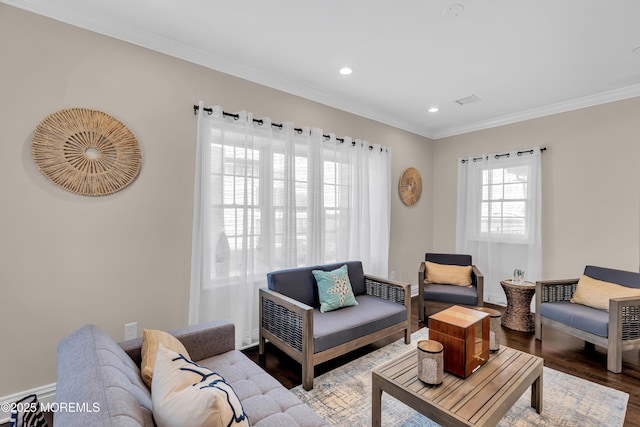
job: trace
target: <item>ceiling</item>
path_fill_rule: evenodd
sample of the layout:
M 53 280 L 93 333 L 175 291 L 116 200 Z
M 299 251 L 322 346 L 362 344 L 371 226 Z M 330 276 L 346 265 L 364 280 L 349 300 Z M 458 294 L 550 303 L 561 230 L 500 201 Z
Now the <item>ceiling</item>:
M 123 40 L 435 139 L 640 95 L 640 0 L 487 0 L 483 1 L 401 0 L 272 0 L 0 0 L 4 3 Z M 476 95 L 478 101 L 461 106 L 456 100 Z M 354 72 L 346 77 L 337 71 L 344 66 L 351 66 Z M 426 110 L 434 105 L 441 109 L 434 114 Z

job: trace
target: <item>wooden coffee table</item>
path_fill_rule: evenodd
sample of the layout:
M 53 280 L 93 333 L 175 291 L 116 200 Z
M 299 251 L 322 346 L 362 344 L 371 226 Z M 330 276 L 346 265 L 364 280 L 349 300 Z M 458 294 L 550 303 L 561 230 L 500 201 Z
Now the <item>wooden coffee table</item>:
M 372 370 L 372 426 L 381 426 L 381 400 L 383 391 L 443 426 L 495 426 L 527 389 L 531 386 L 531 405 L 540 414 L 543 407 L 542 397 L 543 379 L 543 359 L 514 349 L 502 346 L 499 351 L 491 356 L 488 362 L 465 380 L 445 372 L 442 385 L 430 388 L 417 378 L 417 349 Z

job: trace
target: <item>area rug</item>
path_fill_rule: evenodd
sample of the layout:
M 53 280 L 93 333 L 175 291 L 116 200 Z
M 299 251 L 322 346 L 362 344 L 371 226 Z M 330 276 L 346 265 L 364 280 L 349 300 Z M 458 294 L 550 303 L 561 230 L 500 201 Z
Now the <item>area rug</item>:
M 539 415 L 530 405 L 530 390 L 526 391 L 503 418 L 498 425 L 502 427 L 511 426 L 577 426 L 608 426 L 623 426 L 629 394 L 588 381 L 545 367 L 543 377 L 543 412 Z M 424 328 L 412 334 L 412 343 L 406 346 L 402 339 L 335 369 L 314 379 L 314 388 L 306 392 L 300 385 L 291 391 L 309 405 L 332 426 L 371 426 L 371 370 L 381 364 L 415 348 L 418 340 L 427 339 L 428 331 Z M 382 405 L 382 423 L 383 427 L 394 426 L 407 426 L 434 427 L 439 425 L 383 392 Z

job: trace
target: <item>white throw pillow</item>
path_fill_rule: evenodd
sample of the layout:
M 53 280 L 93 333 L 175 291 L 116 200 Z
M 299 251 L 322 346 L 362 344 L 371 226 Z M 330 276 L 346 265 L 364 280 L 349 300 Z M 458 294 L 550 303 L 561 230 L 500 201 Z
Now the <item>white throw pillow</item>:
M 250 426 L 249 420 L 236 393 L 228 383 L 218 374 L 205 367 L 198 365 L 184 356 L 165 348 L 160 343 L 156 357 L 151 391 L 154 418 L 158 427 L 188 426 L 195 427 Z

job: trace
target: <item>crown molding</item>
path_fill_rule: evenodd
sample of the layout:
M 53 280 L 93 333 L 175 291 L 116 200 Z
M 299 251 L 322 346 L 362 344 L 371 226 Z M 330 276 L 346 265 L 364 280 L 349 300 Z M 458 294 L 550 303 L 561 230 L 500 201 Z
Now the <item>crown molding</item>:
M 640 96 L 640 84 L 638 84 L 575 99 L 528 110 L 484 121 L 480 121 L 461 126 L 451 127 L 432 134 L 432 139 L 436 140 L 447 137 L 506 125 L 528 120 L 552 115 L 622 100 Z
M 313 101 L 369 119 L 429 138 L 429 133 L 422 127 L 416 126 L 397 118 L 390 118 L 369 108 L 365 104 L 343 99 L 339 97 L 317 89 L 311 88 L 260 70 L 237 63 L 186 44 L 147 31 L 133 30 L 109 22 L 92 20 L 79 13 L 61 9 L 55 6 L 55 2 L 45 2 L 25 0 L 0 0 L 0 2 L 77 27 L 120 40 L 199 65 L 281 91 Z
M 246 66 L 154 33 L 130 29 L 111 23 L 90 19 L 80 13 L 58 8 L 54 2 L 47 2 L 27 0 L 0 0 L 0 2 L 71 25 L 114 38 L 246 80 L 313 101 L 434 140 L 467 133 L 506 125 L 560 113 L 630 98 L 640 96 L 640 84 L 613 90 L 499 117 L 458 126 L 449 127 L 439 130 L 433 130 L 375 111 L 363 103 L 352 100 L 347 100 L 323 91 L 299 84 L 275 75 Z

